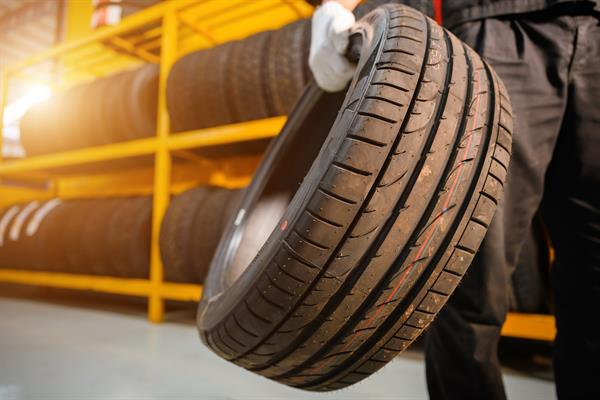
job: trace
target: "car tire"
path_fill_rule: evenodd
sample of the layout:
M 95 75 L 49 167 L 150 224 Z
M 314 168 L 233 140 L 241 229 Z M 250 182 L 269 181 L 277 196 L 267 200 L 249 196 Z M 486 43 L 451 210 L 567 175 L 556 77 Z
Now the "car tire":
M 326 95 L 311 85 L 288 118 L 288 122 L 264 158 L 232 224 L 222 240 L 205 283 L 197 318 L 201 340 L 218 355 L 244 368 L 290 386 L 315 391 L 337 390 L 364 379 L 388 363 L 423 332 L 460 282 L 484 236 L 500 197 L 510 156 L 512 122 L 510 105 L 505 89 L 493 70 L 473 51 L 422 13 L 401 5 L 387 5 L 374 10 L 359 21 L 352 39 L 361 42 L 361 54 L 354 78 L 346 94 Z

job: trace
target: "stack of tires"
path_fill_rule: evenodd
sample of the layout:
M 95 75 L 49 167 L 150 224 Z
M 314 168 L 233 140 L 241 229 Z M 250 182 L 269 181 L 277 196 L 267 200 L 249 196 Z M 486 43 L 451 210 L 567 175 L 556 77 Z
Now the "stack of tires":
M 29 109 L 23 117 L 20 124 L 21 142 L 27 155 L 38 155 L 152 136 L 156 129 L 156 119 L 158 84 L 158 67 L 150 64 L 137 69 L 123 72 L 75 87 Z
M 168 107 L 171 119 L 171 130 L 178 132 L 225 124 L 288 114 L 310 77 L 307 66 L 308 52 L 310 40 L 310 25 L 308 20 L 301 20 L 274 31 L 264 31 L 239 41 L 229 42 L 210 49 L 190 53 L 176 62 L 169 76 L 167 88 Z
M 176 62 L 170 73 L 167 88 L 167 98 L 172 131 L 178 132 L 281 115 L 288 115 L 311 77 L 308 62 L 311 29 L 310 20 L 300 20 L 276 30 L 261 32 L 239 41 L 229 42 L 210 49 L 190 53 Z M 386 3 L 400 3 L 400 0 L 370 0 L 357 8 L 354 12 L 358 19 L 375 8 Z M 403 0 L 403 2 L 429 15 L 433 15 L 433 8 L 430 1 L 420 0 Z
M 44 202 L 35 201 L 25 204 L 14 205 L 4 210 L 0 216 L 0 263 L 3 267 L 29 269 L 59 272 L 103 275 L 123 277 L 144 278 L 148 277 L 152 202 L 150 197 L 128 197 L 130 198 L 65 200 L 55 199 Z
M 0 212 L 0 266 L 10 268 L 148 279 L 151 229 L 152 199 L 146 196 L 113 198 L 35 201 L 8 207 Z M 160 236 L 160 247 L 164 264 L 166 281 L 202 283 L 223 230 L 240 200 L 241 191 L 210 187 L 198 187 L 174 197 L 163 220 Z
M 241 197 L 241 190 L 230 190 L 213 187 L 199 187 L 187 191 L 173 198 L 162 223 L 160 238 L 160 247 L 164 268 L 166 280 L 176 282 L 203 282 L 214 253 L 227 222 L 232 218 L 232 212 L 236 210 Z

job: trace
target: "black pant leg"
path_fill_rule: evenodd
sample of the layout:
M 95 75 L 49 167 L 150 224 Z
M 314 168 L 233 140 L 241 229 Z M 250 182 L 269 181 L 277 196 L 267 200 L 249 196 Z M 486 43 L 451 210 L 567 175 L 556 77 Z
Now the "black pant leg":
M 555 343 L 555 376 L 557 391 L 560 399 L 600 399 L 600 276 L 600 19 L 590 17 L 576 17 L 577 41 L 570 75 L 569 100 L 566 116 L 548 175 L 544 212 L 556 250 L 556 262 L 553 268 L 553 284 L 555 291 L 555 311 L 557 322 L 557 337 Z
M 542 197 L 544 178 L 559 132 L 566 104 L 567 74 L 570 56 L 569 48 L 562 45 L 573 38 L 571 26 L 549 19 L 534 20 L 516 19 L 489 19 L 460 26 L 457 35 L 481 54 L 496 70 L 506 86 L 512 102 L 515 122 L 512 157 L 503 198 L 478 254 L 463 281 L 427 332 L 426 353 L 427 380 L 430 397 L 434 399 L 504 399 L 505 395 L 497 353 L 497 347 L 501 328 L 508 310 L 508 285 L 522 244 Z

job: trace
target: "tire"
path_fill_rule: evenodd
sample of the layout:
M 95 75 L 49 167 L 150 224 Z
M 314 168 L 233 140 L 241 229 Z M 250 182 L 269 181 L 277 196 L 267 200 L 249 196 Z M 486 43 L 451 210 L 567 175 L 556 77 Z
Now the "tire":
M 43 245 L 48 235 L 52 235 L 56 236 L 60 230 L 54 226 L 52 222 L 61 211 L 64 205 L 60 199 L 54 198 L 43 203 L 36 211 L 28 223 L 25 229 L 25 234 L 27 238 L 23 243 L 27 255 L 29 268 L 37 270 L 49 270 L 48 260 L 45 256 Z M 53 228 L 48 230 L 49 225 Z
M 266 77 L 266 59 L 267 47 L 273 31 L 264 31 L 240 41 L 234 42 L 230 61 L 232 70 L 230 76 L 232 88 L 231 97 L 236 118 L 233 122 L 238 122 L 266 118 L 274 114 L 270 110 Z
M 178 60 L 172 67 L 168 77 L 167 86 L 167 105 L 170 117 L 170 127 L 173 132 L 180 132 L 192 129 L 195 124 L 192 111 L 193 111 L 195 87 L 193 78 L 197 71 L 195 67 L 199 56 L 198 53 L 191 53 Z
M 10 232 L 14 222 L 23 209 L 24 205 L 20 204 L 16 204 L 9 207 L 5 208 L 0 216 L 0 266 L 7 268 L 15 268 L 14 263 L 15 259 L 14 254 L 14 247 L 10 237 Z
M 213 188 L 203 204 L 196 213 L 190 236 L 193 240 L 192 245 L 192 251 L 190 255 L 189 261 L 192 271 L 193 281 L 200 283 L 204 282 L 209 270 L 210 264 L 214 255 L 225 228 L 225 224 L 231 215 L 229 208 L 230 202 L 235 202 L 234 196 L 237 192 L 219 188 Z
M 37 269 L 35 262 L 35 257 L 34 248 L 35 238 L 28 233 L 30 224 L 37 218 L 37 214 L 47 208 L 46 206 L 47 202 L 32 201 L 24 206 L 20 214 L 21 221 L 18 223 L 19 227 L 15 226 L 18 219 L 19 215 L 15 218 L 15 224 L 10 228 L 16 230 L 10 234 L 17 234 L 16 239 L 12 241 L 13 255 L 13 261 L 10 265 L 14 268 L 33 270 Z
M 134 198 L 128 198 L 116 208 L 107 227 L 109 236 L 107 251 L 111 259 L 111 271 L 114 276 L 134 278 L 148 278 L 149 274 L 150 239 L 151 232 L 150 228 L 152 207 L 152 199 L 148 197 L 138 197 Z
M 27 242 L 27 238 L 25 234 L 25 230 L 28 223 L 37 210 L 42 205 L 37 201 L 32 201 L 22 205 L 19 211 L 12 220 L 6 233 L 4 248 L 8 256 L 8 262 L 6 266 L 10 268 L 21 269 L 31 269 L 31 265 L 25 246 L 25 242 Z
M 213 187 L 202 187 L 189 190 L 175 197 L 171 203 L 161 225 L 160 246 L 165 276 L 168 281 L 202 283 L 206 276 L 211 261 L 226 223 L 232 215 L 232 208 L 237 206 L 239 202 L 239 190 L 234 191 Z
M 130 91 L 124 95 L 128 96 L 128 103 L 130 112 L 130 116 L 133 126 L 134 138 L 152 137 L 156 132 L 158 92 L 159 66 L 149 64 L 132 72 L 130 84 Z
M 432 18 L 434 17 L 433 2 L 430 0 L 370 0 L 362 2 L 358 7 L 356 7 L 353 12 L 357 19 L 361 18 L 376 8 L 389 3 L 394 4 L 402 4 L 413 8 Z
M 81 235 L 81 254 L 82 262 L 86 267 L 86 273 L 97 275 L 110 275 L 110 261 L 111 255 L 107 252 L 108 242 L 108 232 L 106 223 L 114 212 L 119 203 L 119 199 L 97 199 L 93 204 L 86 220 L 87 222 Z
M 285 127 L 265 157 L 245 195 L 235 221 L 224 236 L 206 281 L 197 319 L 201 340 L 220 356 L 247 369 L 290 386 L 317 391 L 340 389 L 361 380 L 384 366 L 423 332 L 460 282 L 480 244 L 500 197 L 510 155 L 512 123 L 510 105 L 503 85 L 488 65 L 455 37 L 412 8 L 386 4 L 366 16 L 357 24 L 362 48 L 357 71 L 346 95 L 325 95 L 311 85 L 293 111 Z M 268 220 L 255 211 L 274 205 Z M 258 223 L 271 225 L 262 235 Z
M 59 140 L 61 132 L 57 128 L 53 116 L 60 111 L 59 100 L 57 99 L 42 102 L 31 107 L 24 115 L 20 123 L 21 141 L 27 156 L 33 156 L 57 151 L 61 150 L 63 145 Z
M 159 241 L 161 256 L 164 267 L 164 274 L 167 281 L 178 282 L 191 282 L 195 281 L 190 261 L 193 250 L 197 243 L 196 238 L 190 234 L 196 221 L 196 215 L 198 211 L 204 208 L 204 203 L 206 199 L 210 194 L 211 188 L 200 187 L 189 190 L 174 197 L 165 215 L 161 224 L 160 241 Z
M 93 82 L 93 92 L 95 95 L 91 103 L 94 108 L 92 111 L 91 119 L 92 131 L 99 144 L 105 144 L 117 142 L 120 140 L 119 132 L 114 130 L 112 123 L 114 116 L 111 116 L 110 109 L 110 105 L 108 101 L 110 93 L 113 87 L 111 77 L 107 77 Z
M 296 101 L 300 98 L 304 87 L 309 81 L 304 67 L 308 60 L 309 42 L 309 32 L 310 22 L 306 20 L 300 20 L 273 32 L 268 46 L 267 59 L 267 77 L 266 81 L 269 88 L 269 95 L 272 108 L 272 115 L 287 115 Z
M 103 108 L 104 116 L 108 123 L 108 129 L 114 132 L 113 137 L 116 142 L 123 141 L 136 138 L 131 130 L 130 122 L 127 110 L 127 103 L 126 99 L 127 87 L 131 75 L 129 71 L 124 71 L 110 77 L 107 85 L 107 96 L 104 100 Z
M 48 214 L 41 222 L 35 234 L 35 241 L 33 247 L 36 251 L 32 251 L 33 257 L 33 265 L 38 269 L 48 271 L 64 271 L 64 264 L 59 264 L 56 255 L 56 250 L 59 244 L 62 240 L 62 234 L 65 225 L 69 218 L 72 207 L 71 201 L 64 201 Z
M 71 252 L 80 250 L 81 243 L 80 239 L 84 226 L 86 222 L 85 218 L 89 209 L 88 204 L 89 200 L 79 199 L 65 201 L 65 212 L 60 215 L 60 219 L 56 225 L 56 230 L 54 231 L 46 244 L 47 248 L 47 255 L 49 262 L 53 265 L 52 269 L 58 272 L 71 273 L 83 273 L 84 266 L 78 263 L 78 256 L 74 256 Z
M 231 43 L 226 43 L 206 51 L 203 67 L 200 72 L 195 74 L 196 79 L 201 79 L 201 83 L 198 86 L 199 90 L 196 96 L 202 98 L 201 102 L 204 107 L 195 113 L 199 116 L 198 127 L 204 127 L 228 124 L 236 120 L 235 112 L 232 102 L 232 84 L 230 81 L 231 65 L 231 58 L 232 52 L 235 46 L 235 42 Z
M 59 268 L 66 270 L 64 271 L 80 274 L 90 274 L 90 268 L 86 261 L 84 251 L 83 236 L 89 224 L 89 218 L 96 206 L 98 201 L 91 199 L 78 199 L 72 201 L 72 209 L 66 217 L 66 221 L 64 227 L 64 232 L 61 238 L 60 243 L 61 254 L 57 255 L 60 261 Z

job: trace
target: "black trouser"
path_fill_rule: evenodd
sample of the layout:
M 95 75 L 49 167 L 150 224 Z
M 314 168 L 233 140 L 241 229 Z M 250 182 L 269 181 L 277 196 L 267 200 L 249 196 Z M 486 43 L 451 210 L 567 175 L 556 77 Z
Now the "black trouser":
M 586 11 L 571 12 L 561 9 L 471 22 L 456 28 L 457 35 L 481 54 L 496 70 L 506 85 L 512 101 L 515 118 L 512 158 L 503 198 L 480 250 L 463 282 L 428 331 L 426 350 L 428 388 L 432 399 L 503 399 L 505 395 L 497 353 L 500 331 L 508 310 L 508 287 L 522 244 L 545 189 L 549 207 L 545 215 L 556 250 L 556 264 L 553 269 L 558 334 L 555 345 L 555 376 L 558 395 L 564 399 L 583 398 L 600 400 L 600 342 L 599 338 L 600 302 L 600 29 L 598 16 Z

